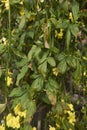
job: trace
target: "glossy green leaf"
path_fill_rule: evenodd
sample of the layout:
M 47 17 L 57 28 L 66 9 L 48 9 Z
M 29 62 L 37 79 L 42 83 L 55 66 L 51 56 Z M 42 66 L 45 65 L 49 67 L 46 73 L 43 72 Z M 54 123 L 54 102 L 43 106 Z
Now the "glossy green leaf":
M 64 52 L 60 53 L 57 57 L 58 61 L 60 61 L 64 59 L 65 59 L 66 56 Z
M 62 60 L 58 65 L 58 71 L 62 74 L 64 74 L 67 70 L 67 64 L 65 60 Z
M 70 26 L 70 30 L 73 35 L 73 37 L 74 35 L 76 39 L 79 32 L 79 30 L 78 25 L 74 24 L 71 24 Z
M 17 67 L 22 67 L 27 64 L 28 60 L 27 62 L 27 58 L 23 58 L 21 61 L 17 62 L 16 63 Z
M 67 56 L 66 59 L 67 64 L 71 67 L 74 67 L 75 68 L 77 63 L 76 58 L 71 55 L 72 56 Z
M 43 76 L 44 78 L 46 76 L 47 70 L 47 61 L 44 61 L 43 63 L 38 66 L 38 70 L 40 74 L 41 73 Z
M 26 66 L 23 66 L 20 72 L 17 77 L 16 85 L 18 86 L 21 79 L 24 77 L 28 70 L 28 65 L 24 65 Z
M 77 67 L 74 73 L 73 74 L 75 80 L 78 81 L 81 79 L 82 73 L 82 68 L 81 64 L 77 61 Z
M 26 118 L 28 119 L 25 119 L 29 122 L 31 122 L 32 117 L 36 111 L 36 105 L 35 101 L 31 100 L 30 99 L 27 105 L 27 117 Z
M 50 65 L 54 67 L 55 65 L 56 67 L 56 63 L 54 58 L 53 57 L 49 57 L 48 56 L 47 61 Z
M 19 97 L 24 94 L 26 90 L 21 87 L 16 87 L 18 88 L 14 88 L 11 92 L 9 96 L 10 97 Z
M 25 20 L 26 22 L 25 17 L 26 16 L 22 16 L 19 26 L 19 30 L 22 30 L 25 25 Z
M 37 46 L 35 45 L 33 45 L 28 54 L 28 61 L 30 61 L 33 57 L 37 49 Z
M 33 81 L 31 86 L 31 90 L 35 92 L 41 91 L 41 90 L 43 87 L 43 78 L 39 76 L 38 78 Z
M 58 21 L 56 26 L 58 27 L 56 28 L 67 28 L 69 25 L 69 20 L 64 20 L 62 21 L 60 20 Z
M 72 9 L 74 20 L 77 20 L 79 15 L 79 4 L 76 2 L 74 2 L 72 6 Z

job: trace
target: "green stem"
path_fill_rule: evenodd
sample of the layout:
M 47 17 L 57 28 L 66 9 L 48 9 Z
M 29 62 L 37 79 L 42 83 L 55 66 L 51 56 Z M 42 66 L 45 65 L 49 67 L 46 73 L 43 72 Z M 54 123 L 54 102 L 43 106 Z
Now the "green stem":
M 7 80 L 9 67 L 10 59 L 10 51 L 11 37 L 11 19 L 10 8 L 10 4 L 9 0 L 8 0 L 9 4 L 8 17 L 8 40 L 7 51 L 7 55 L 6 68 L 6 85 L 5 92 L 6 90 L 5 96 L 7 99 Z
M 11 18 L 10 5 L 10 0 L 8 0 L 9 9 L 8 10 L 8 38 L 7 51 L 7 55 L 6 68 L 6 72 L 5 76 L 6 78 L 5 91 L 5 101 L 7 101 L 8 91 L 8 89 L 7 86 L 8 88 L 7 83 L 8 78 L 7 80 L 8 76 L 8 73 L 10 60 L 10 52 L 11 38 Z M 6 116 L 7 112 L 5 112 L 5 129 L 6 127 Z

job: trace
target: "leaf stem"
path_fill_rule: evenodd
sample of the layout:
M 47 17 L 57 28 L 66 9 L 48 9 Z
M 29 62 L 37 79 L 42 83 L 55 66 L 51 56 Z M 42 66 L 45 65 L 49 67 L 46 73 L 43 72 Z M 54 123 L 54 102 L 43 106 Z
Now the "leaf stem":
M 10 5 L 10 0 L 8 0 L 8 8 L 9 6 L 8 13 L 8 38 L 7 51 L 6 64 L 6 69 L 5 78 L 6 82 L 5 87 L 5 101 L 7 101 L 8 91 L 7 85 L 8 75 L 9 66 L 10 60 L 10 52 L 11 38 L 11 18 Z M 6 127 L 6 110 L 5 112 L 5 129 Z

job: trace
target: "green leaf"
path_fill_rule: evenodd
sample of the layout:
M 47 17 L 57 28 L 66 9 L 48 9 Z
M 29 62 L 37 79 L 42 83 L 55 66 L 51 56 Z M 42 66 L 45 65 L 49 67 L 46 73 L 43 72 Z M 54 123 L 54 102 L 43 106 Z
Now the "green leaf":
M 17 67 L 22 67 L 27 64 L 28 60 L 27 62 L 27 58 L 23 58 L 20 62 L 16 62 Z
M 66 58 L 64 57 L 66 56 L 64 52 L 61 52 L 57 57 L 58 61 L 60 61 Z
M 39 65 L 42 64 L 42 63 L 47 61 L 47 59 L 49 52 L 48 51 L 46 52 L 42 52 L 42 54 L 40 55 L 42 55 L 39 61 Z
M 50 51 L 57 54 L 59 53 L 59 49 L 55 47 L 50 47 Z
M 0 104 L 0 114 L 5 110 L 6 106 L 7 103 L 3 103 L 5 104 Z
M 64 10 L 64 11 L 68 11 L 68 6 L 69 8 L 68 1 L 64 1 L 62 5 Z
M 58 102 L 56 108 L 57 113 L 61 114 L 63 109 L 62 110 L 62 106 L 60 102 Z
M 71 32 L 69 28 L 68 28 L 66 32 L 66 45 L 68 51 L 69 49 L 71 38 Z
M 9 97 L 20 97 L 22 95 L 24 95 L 22 94 L 26 91 L 21 87 L 16 87 L 18 88 L 13 88 L 13 89 L 10 94 Z
M 55 106 L 57 101 L 57 94 L 59 87 L 59 85 L 56 80 L 51 77 L 47 80 L 49 81 L 46 83 L 45 90 L 48 98 L 53 106 Z
M 74 35 L 76 39 L 79 32 L 79 29 L 77 24 L 71 24 L 70 26 L 70 30 L 73 35 L 73 37 Z
M 57 25 L 57 19 L 56 18 L 52 18 L 51 16 L 50 21 L 55 25 Z
M 19 26 L 19 30 L 22 30 L 25 25 L 25 16 L 22 16 Z
M 20 73 L 18 74 L 16 83 L 17 87 L 19 85 L 19 81 L 24 77 L 28 70 L 28 65 L 24 65 L 26 66 L 23 66 Z
M 49 105 L 51 104 L 50 100 L 49 100 L 47 95 L 45 95 L 47 94 L 42 92 L 39 97 L 40 100 Z
M 27 117 L 26 118 L 28 119 L 25 119 L 29 122 L 31 122 L 31 120 L 33 116 L 34 112 L 35 114 L 36 109 L 36 105 L 35 101 L 31 100 L 30 99 L 27 105 Z
M 23 130 L 32 130 L 32 126 L 28 124 L 26 125 L 25 123 Z
M 37 50 L 37 46 L 35 45 L 34 44 L 28 54 L 28 61 L 30 61 L 34 55 L 36 50 Z
M 2 75 L 2 70 L 0 68 L 0 78 Z
M 59 86 L 59 85 L 56 80 L 51 77 L 49 77 L 48 81 L 50 85 L 50 87 L 52 88 L 52 92 L 54 89 L 57 90 L 58 90 Z M 55 92 L 56 92 L 56 91 L 55 91 Z
M 3 53 L 4 49 L 5 49 L 5 45 L 4 44 L 0 44 L 0 54 Z
M 56 104 L 57 98 L 56 94 L 48 90 L 46 90 L 46 95 L 47 93 L 48 98 L 53 106 L 57 105 Z
M 29 37 L 33 39 L 34 35 L 34 31 L 29 31 L 28 36 L 29 34 Z
M 11 5 L 17 4 L 18 3 L 19 5 L 20 0 L 12 0 L 11 3 Z
M 59 20 L 57 23 L 56 28 L 64 28 L 64 29 L 68 27 L 69 25 L 69 20 L 62 20 L 64 21 Z
M 11 48 L 14 54 L 17 56 L 22 58 L 26 58 L 26 55 L 18 50 L 13 48 Z
M 79 14 L 79 4 L 76 2 L 75 1 L 72 7 L 72 9 L 74 20 L 77 20 L 79 15 L 78 12 Z
M 54 58 L 53 57 L 49 57 L 48 56 L 47 61 L 50 65 L 54 67 L 55 65 L 56 67 L 56 63 Z
M 78 81 L 81 79 L 82 73 L 82 68 L 81 64 L 77 61 L 77 67 L 74 73 L 73 74 L 75 80 Z
M 68 65 L 74 68 L 76 67 L 76 58 L 71 55 L 66 57 L 66 61 Z
M 39 73 L 43 75 L 43 77 L 45 77 L 47 72 L 47 61 L 44 61 L 43 63 L 38 66 L 38 69 Z
M 35 92 L 41 91 L 41 90 L 43 87 L 43 78 L 39 76 L 38 78 L 33 81 L 31 86 L 31 90 Z
M 67 68 L 67 64 L 65 60 L 62 60 L 58 65 L 58 71 L 62 74 L 64 74 L 66 72 Z

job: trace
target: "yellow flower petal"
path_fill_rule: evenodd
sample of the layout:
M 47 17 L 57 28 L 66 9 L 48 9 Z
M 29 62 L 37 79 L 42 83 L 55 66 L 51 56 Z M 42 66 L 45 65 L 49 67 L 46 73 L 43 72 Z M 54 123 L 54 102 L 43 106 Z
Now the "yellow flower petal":
M 3 124 L 1 125 L 0 126 L 0 130 L 5 130 L 5 128 Z

